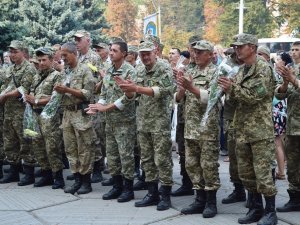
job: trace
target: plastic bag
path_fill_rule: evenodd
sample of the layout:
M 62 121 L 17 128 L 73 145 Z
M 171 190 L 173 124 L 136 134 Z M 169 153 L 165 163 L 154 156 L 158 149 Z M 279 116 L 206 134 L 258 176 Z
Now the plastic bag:
M 220 99 L 224 93 L 223 93 L 222 89 L 218 86 L 218 78 L 224 76 L 230 78 L 234 77 L 237 73 L 239 69 L 239 66 L 232 66 L 228 64 L 227 59 L 224 59 L 221 64 L 217 67 L 216 73 L 212 82 L 211 83 L 209 97 L 207 107 L 203 117 L 200 124 L 200 131 L 204 131 L 205 128 L 211 111 L 215 106 L 218 102 L 218 99 Z
M 177 119 L 177 110 L 178 106 L 176 103 L 174 106 L 173 117 L 172 115 L 171 131 L 171 140 L 172 142 L 176 142 L 176 135 Z
M 40 130 L 39 125 L 33 112 L 31 105 L 28 103 L 26 103 L 25 112 L 24 110 L 23 127 L 23 133 L 25 138 L 35 138 L 40 136 Z

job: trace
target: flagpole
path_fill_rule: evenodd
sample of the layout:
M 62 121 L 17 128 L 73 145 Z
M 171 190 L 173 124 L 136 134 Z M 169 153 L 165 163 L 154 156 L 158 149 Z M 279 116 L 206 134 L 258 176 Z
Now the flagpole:
M 239 11 L 239 34 L 243 33 L 243 25 L 244 9 L 244 0 L 240 0 Z

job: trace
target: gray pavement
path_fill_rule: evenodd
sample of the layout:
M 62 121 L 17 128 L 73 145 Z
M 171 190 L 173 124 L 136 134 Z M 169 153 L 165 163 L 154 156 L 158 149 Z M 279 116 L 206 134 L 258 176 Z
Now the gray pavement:
M 222 185 L 220 190 L 217 195 L 218 201 L 218 214 L 215 218 L 209 219 L 202 218 L 202 215 L 181 215 L 180 210 L 184 207 L 188 206 L 193 200 L 193 196 L 183 197 L 172 197 L 172 209 L 165 211 L 157 211 L 155 206 L 142 208 L 138 208 L 134 207 L 134 201 L 126 203 L 119 203 L 115 200 L 107 201 L 102 200 L 102 195 L 108 191 L 111 187 L 103 187 L 99 184 L 93 184 L 93 192 L 86 195 L 74 195 L 66 194 L 61 190 L 53 190 L 49 187 L 35 188 L 32 186 L 18 187 L 16 183 L 4 184 L 0 184 L 0 225 L 37 225 L 48 224 L 55 225 L 59 224 L 86 225 L 141 225 L 145 224 L 150 225 L 237 225 L 237 219 L 247 212 L 244 203 L 239 203 L 227 205 L 220 204 L 222 198 L 228 195 L 232 190 L 232 186 L 229 181 L 228 168 L 229 163 L 223 162 L 223 157 L 220 157 L 220 174 Z M 300 212 L 294 212 L 292 213 L 278 213 L 279 221 L 278 225 L 300 225 Z M 288 201 L 288 196 L 286 191 L 287 185 L 287 181 L 277 181 L 276 185 L 278 189 L 277 201 L 277 205 L 282 205 Z M 175 184 L 173 189 L 178 188 L 181 181 L 179 170 L 178 157 L 174 151 L 174 176 Z M 136 200 L 142 199 L 147 191 L 134 192 Z M 64 170 L 65 175 L 70 174 L 70 170 Z M 73 183 L 67 180 L 67 186 Z

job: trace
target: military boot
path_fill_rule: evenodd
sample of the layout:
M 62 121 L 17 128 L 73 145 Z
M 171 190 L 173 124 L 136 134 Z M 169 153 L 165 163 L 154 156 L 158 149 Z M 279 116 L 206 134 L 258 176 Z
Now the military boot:
M 239 183 L 234 183 L 234 185 L 235 189 L 233 191 L 228 197 L 223 199 L 222 202 L 224 204 L 229 204 L 237 202 L 241 202 L 246 201 L 246 195 L 245 190 L 243 185 Z
M 135 207 L 144 207 L 148 206 L 157 205 L 159 203 L 160 199 L 158 191 L 158 183 L 156 182 L 147 182 L 148 189 L 148 193 L 141 201 L 135 202 Z
M 113 186 L 114 184 L 114 180 L 112 177 L 108 179 L 101 182 L 101 185 L 104 186 Z
M 265 197 L 266 206 L 265 209 L 263 217 L 261 218 L 257 224 L 258 225 L 276 225 L 278 221 L 278 220 L 275 209 L 275 196 L 270 196 L 272 197 Z
M 75 178 L 74 174 L 70 174 L 72 175 L 68 175 L 66 179 L 69 180 L 75 180 Z
M 248 208 L 250 208 L 253 202 L 252 197 L 253 199 L 253 193 L 248 191 L 247 194 L 247 199 L 245 207 Z
M 42 169 L 40 168 L 34 171 L 36 172 L 34 174 L 35 178 L 40 177 L 42 177 Z
M 34 183 L 34 187 L 40 187 L 52 185 L 54 181 L 53 182 L 52 170 L 42 170 L 41 173 L 42 177 L 36 182 Z
M 21 178 L 19 183 L 18 181 L 18 186 L 24 186 L 32 184 L 34 184 L 35 180 L 34 175 L 34 166 L 23 165 L 23 170 L 25 174 L 25 175 L 22 179 Z
M 299 191 L 287 190 L 287 191 L 289 195 L 290 199 L 284 206 L 276 208 L 278 212 L 285 212 L 300 211 L 300 193 Z
M 246 215 L 245 217 L 241 218 L 238 219 L 238 223 L 243 224 L 248 224 L 252 223 L 257 222 L 262 218 L 264 211 L 263 207 L 262 198 L 261 194 L 257 193 L 252 193 L 253 195 L 254 196 L 250 199 L 252 200 L 250 204 L 249 210 Z
M 181 211 L 181 213 L 186 214 L 201 214 L 203 211 L 205 207 L 206 203 L 206 192 L 203 190 L 196 190 L 196 197 L 194 202 L 186 208 L 183 208 Z
M 81 175 L 79 173 L 75 173 L 74 176 L 75 177 L 75 181 L 73 185 L 69 187 L 66 187 L 64 190 L 65 193 L 70 193 L 74 195 L 80 188 L 82 184 Z
M 12 165 L 14 164 L 10 165 L 10 168 L 7 175 L 3 177 L 4 178 L 0 180 L 0 183 L 5 183 L 18 182 L 20 180 L 19 173 L 19 165 Z
M 0 179 L 4 178 L 3 177 L 3 162 L 4 161 L 0 160 Z
M 175 197 L 180 196 L 185 196 L 194 195 L 194 190 L 192 188 L 193 186 L 191 181 L 187 174 L 184 174 L 182 177 L 182 186 L 181 186 L 176 190 L 171 193 L 171 195 Z
M 134 184 L 133 189 L 134 191 L 147 190 L 147 183 L 145 181 L 145 173 L 142 169 L 142 173 L 141 175 L 138 179 L 138 182 Z
M 80 173 L 80 175 L 82 179 L 82 184 L 80 188 L 77 192 L 79 194 L 86 194 L 92 192 L 91 181 L 91 174 L 89 173 L 90 174 L 81 175 Z
M 115 175 L 117 176 L 112 176 L 114 182 L 113 187 L 109 192 L 103 195 L 102 199 L 105 200 L 117 199 L 122 193 L 123 187 L 123 179 L 121 175 Z
M 214 217 L 217 213 L 216 196 L 216 190 L 212 190 L 214 191 L 206 191 L 207 200 L 206 203 L 205 208 L 202 213 L 204 219 L 205 218 L 210 218 Z
M 57 189 L 64 188 L 65 186 L 65 184 L 63 176 L 63 171 L 61 170 L 58 171 L 53 173 L 54 181 L 53 186 L 52 184 L 52 189 Z
M 157 206 L 157 210 L 160 211 L 166 210 L 170 208 L 171 206 L 171 202 L 170 195 L 172 186 L 168 186 L 162 185 L 161 199 Z
M 133 182 L 133 180 L 131 180 L 124 178 L 124 187 L 121 195 L 119 196 L 117 201 L 120 202 L 127 202 L 133 199 L 134 199 Z
M 100 167 L 100 160 L 94 162 L 93 172 L 92 174 L 91 183 L 98 183 L 102 181 L 103 179 L 103 178 Z

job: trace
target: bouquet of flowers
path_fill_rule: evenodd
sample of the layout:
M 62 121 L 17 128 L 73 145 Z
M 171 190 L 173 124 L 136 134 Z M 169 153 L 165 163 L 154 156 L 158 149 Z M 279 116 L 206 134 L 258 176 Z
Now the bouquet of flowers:
M 218 66 L 214 77 L 211 83 L 210 89 L 208 102 L 206 110 L 200 124 L 201 132 L 205 129 L 211 110 L 214 108 L 218 101 L 223 95 L 224 94 L 222 90 L 218 85 L 218 78 L 224 76 L 229 78 L 234 77 L 237 73 L 239 69 L 239 66 L 232 66 L 228 63 L 227 59 L 224 59 L 220 65 Z
M 40 130 L 39 125 L 37 121 L 35 116 L 34 116 L 32 108 L 30 104 L 28 103 L 26 103 L 26 105 L 24 113 L 23 125 L 23 129 L 24 137 L 27 138 L 35 138 L 39 136 L 40 136 Z

